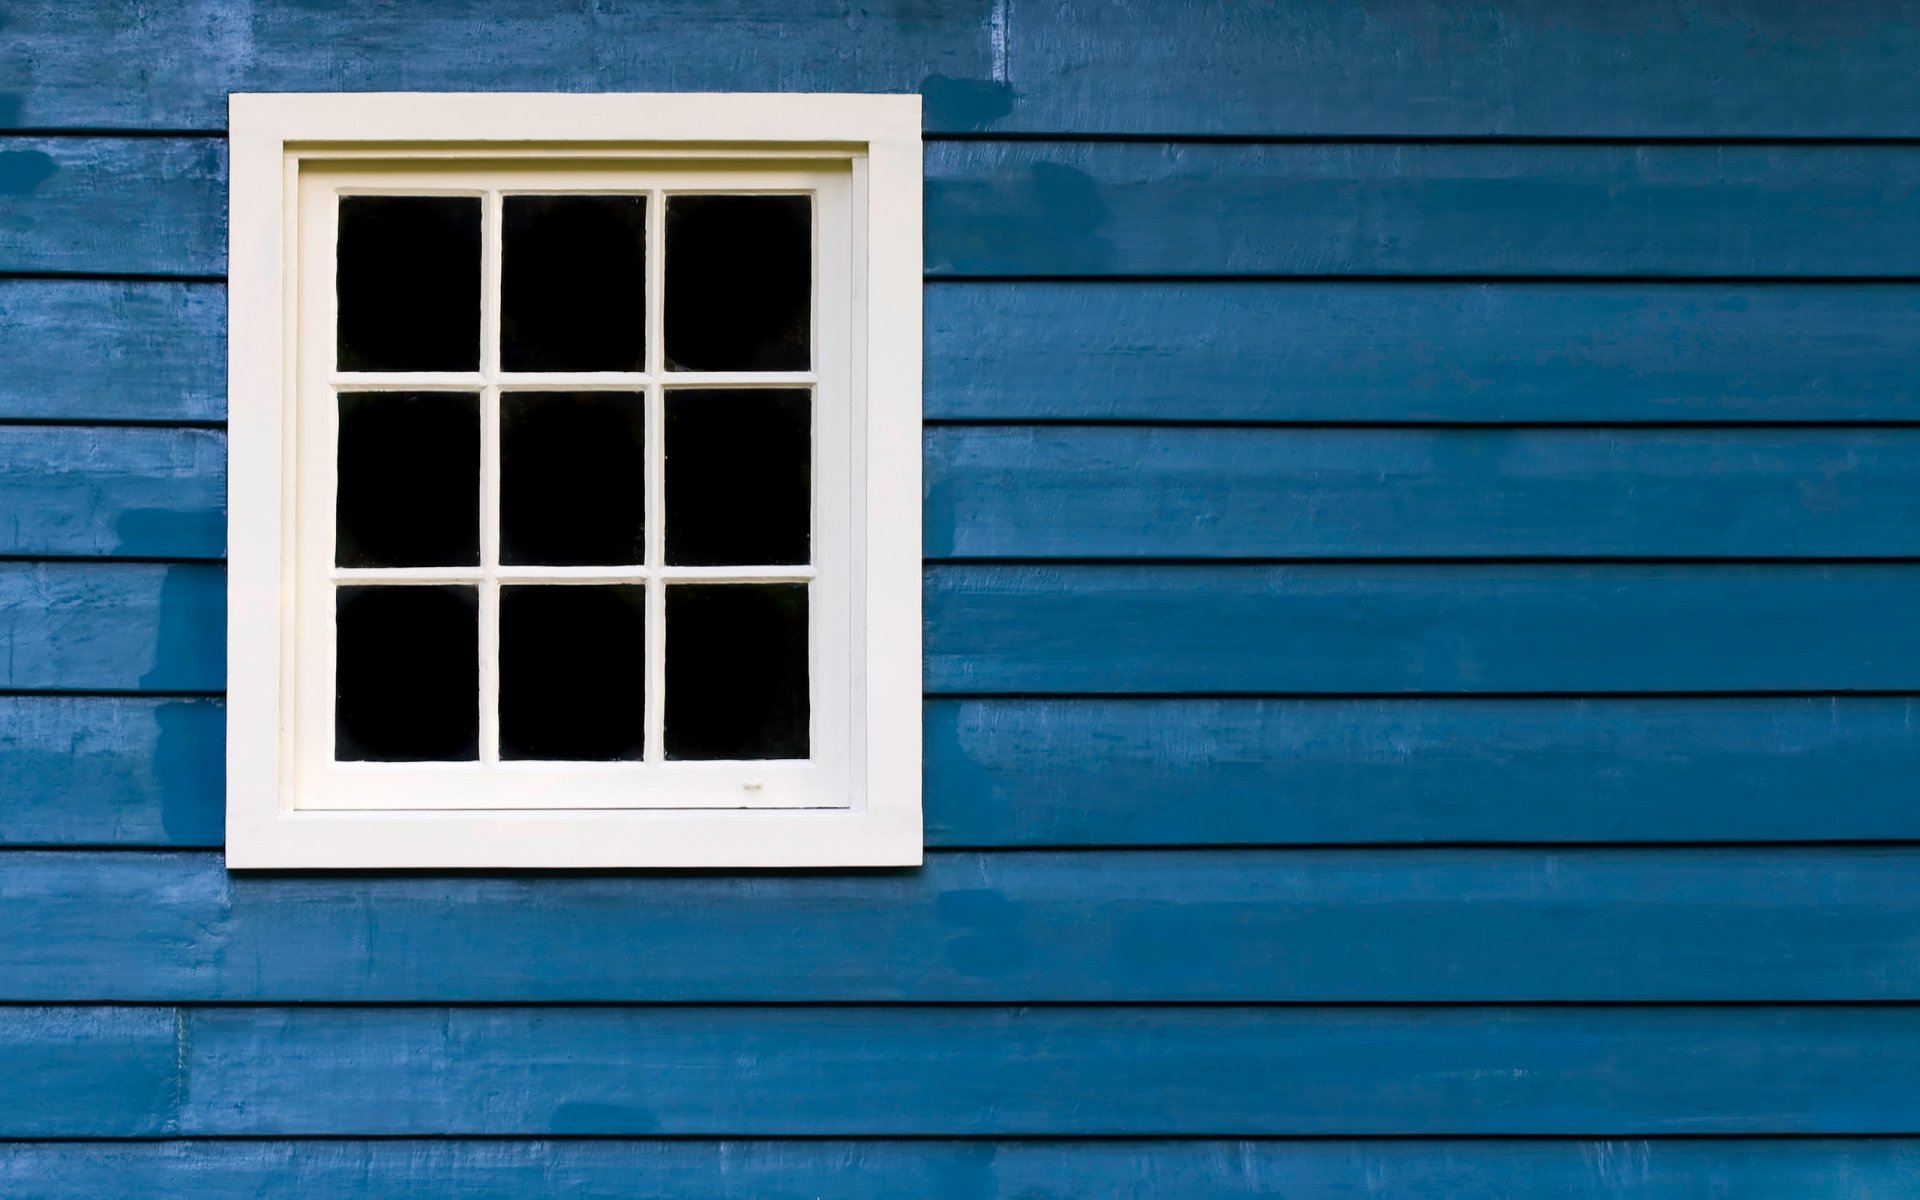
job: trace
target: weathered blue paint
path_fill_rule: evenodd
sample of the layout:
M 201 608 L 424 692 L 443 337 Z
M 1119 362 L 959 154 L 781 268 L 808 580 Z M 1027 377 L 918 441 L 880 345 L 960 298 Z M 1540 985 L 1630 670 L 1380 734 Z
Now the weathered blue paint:
M 1537 1195 L 1576 1200 L 1696 1200 L 1704 1196 L 1789 1196 L 1799 1200 L 1852 1200 L 1901 1195 L 1920 1172 L 1920 1142 L 1910 1139 L 1700 1140 L 1409 1140 L 861 1141 L 831 1140 L 705 1141 L 563 1140 L 203 1141 L 147 1143 L 18 1143 L 0 1148 L 0 1183 L 11 1200 L 95 1200 L 104 1195 L 154 1195 L 176 1200 L 225 1200 L 233 1196 L 350 1200 L 372 1195 L 428 1200 L 520 1200 L 545 1194 L 587 1200 L 968 1200 L 1082 1200 L 1089 1196 L 1124 1196 L 1134 1200 L 1186 1200 L 1206 1196 L 1403 1197 L 1412 1200 L 1512 1200 L 1517 1180 Z
M 1211 1136 L 1403 1134 L 1628 1136 L 1731 1133 L 1898 1133 L 1920 1126 L 1920 1011 L 1904 1007 L 1627 1007 L 847 1006 L 341 1008 L 335 1007 L 0 1009 L 0 1134 L 11 1136 L 551 1135 L 910 1135 Z M 58 1092 L 37 1087 L 36 1072 L 49 1062 L 68 1072 Z M 49 1036 L 69 1021 L 86 1037 Z
M 927 838 L 930 848 L 1471 843 L 1920 841 L 1920 807 L 1912 804 L 1913 780 L 1920 776 L 1920 714 L 1905 697 L 1549 699 L 1207 700 L 931 700 L 925 705 Z M 224 714 L 215 700 L 33 696 L 0 698 L 0 845 L 219 847 L 224 816 Z
M 1199 282 L 935 282 L 926 289 L 926 413 L 929 418 L 1006 421 L 1619 423 L 1915 421 L 1920 411 L 1912 364 L 1920 349 L 1920 288 L 1900 284 L 1506 283 L 1215 280 Z
M 436 1002 L 1107 1002 L 1890 1001 L 1920 996 L 1920 963 L 1908 952 L 1920 921 L 1914 847 L 1160 850 L 931 854 L 924 869 L 828 877 L 794 873 L 434 878 L 229 875 L 215 853 L 12 852 L 0 919 L 15 935 L 0 945 L 0 991 L 28 1001 Z
M 1920 602 L 1920 566 L 1537 565 L 1493 562 L 1484 564 L 1330 564 L 1299 566 L 948 566 L 928 568 L 925 585 L 926 687 L 936 694 L 1339 693 L 1920 691 L 1920 627 L 1906 615 Z
M 1 12 L 0 418 L 0 917 L 0 1152 L 0 1193 L 47 1200 L 106 1195 L 866 1197 L 1628 1197 L 1905 1195 L 1920 1164 L 1920 1124 L 1920 915 L 1912 885 L 1920 852 L 1919 568 L 1920 149 L 1920 19 L 1895 3 L 1812 7 L 1783 0 L 1314 4 L 669 0 L 643 5 L 303 0 L 148 6 L 21 0 Z M 896 872 L 229 875 L 217 854 L 223 815 L 225 93 L 346 88 L 919 90 L 932 140 L 927 179 L 927 866 Z
M 967 140 L 927 145 L 925 267 L 935 277 L 1182 276 L 1344 276 L 1897 277 L 1920 276 L 1920 160 L 1900 146 L 1864 146 L 1360 145 Z M 225 270 L 225 143 L 215 138 L 6 137 L 0 148 L 48 155 L 59 171 L 26 195 L 0 195 L 0 271 L 218 275 Z
M 481 7 L 436 1 L 394 6 L 347 0 L 295 4 L 253 0 L 201 9 L 21 0 L 8 6 L 0 63 L 4 124 L 34 128 L 221 128 L 227 90 L 922 90 L 930 130 L 1070 133 L 1427 136 L 1913 136 L 1920 132 L 1920 88 L 1908 66 L 1920 56 L 1920 20 L 1902 4 L 1843 4 L 1813 13 L 1792 0 L 1618 0 L 1596 8 L 1508 0 L 1464 8 L 1443 0 L 1393 0 L 1347 11 L 1304 0 L 1247 7 L 1192 0 L 1066 5 L 1006 1 L 788 4 L 782 0 L 677 0 L 636 8 L 499 0 Z

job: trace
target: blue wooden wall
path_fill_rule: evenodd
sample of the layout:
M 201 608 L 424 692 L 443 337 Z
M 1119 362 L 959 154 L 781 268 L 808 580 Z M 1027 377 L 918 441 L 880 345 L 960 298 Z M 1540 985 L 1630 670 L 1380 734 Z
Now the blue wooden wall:
M 0 937 L 0 1194 L 19 1200 L 160 1196 L 1070 1200 L 1081 1197 L 1880 1198 L 1920 1192 L 1920 12 L 1911 2 L 1765 0 L 1270 1 L 760 0 L 121 3 L 12 0 L 0 5 Z M 918 90 L 927 100 L 926 868 L 855 873 L 228 875 L 222 861 L 225 95 L 233 89 Z

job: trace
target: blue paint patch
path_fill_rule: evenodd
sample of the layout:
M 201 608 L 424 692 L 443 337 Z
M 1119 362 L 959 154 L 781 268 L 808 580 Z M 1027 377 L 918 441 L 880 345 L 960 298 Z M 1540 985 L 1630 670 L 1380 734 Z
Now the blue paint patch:
M 23 103 L 23 96 L 18 93 L 0 93 L 0 128 L 15 128 L 19 126 Z M 4 27 L 4 20 L 0 18 L 0 27 Z
M 570 1101 L 557 1106 L 550 1121 L 550 1132 L 555 1135 L 640 1134 L 652 1132 L 659 1128 L 659 1121 L 651 1114 L 635 1106 L 579 1101 Z
M 0 151 L 0 195 L 29 195 L 59 172 L 59 166 L 51 156 L 41 151 Z
M 120 515 L 115 522 L 115 541 L 111 554 L 130 557 L 219 557 L 224 553 L 225 533 L 225 514 L 222 510 L 192 509 L 182 510 L 149 507 L 131 509 Z
M 221 702 L 212 700 L 177 700 L 160 703 L 154 711 L 156 730 L 153 769 L 154 788 L 159 801 L 161 825 L 170 845 L 223 845 L 224 836 L 224 710 Z
M 962 78 L 933 74 L 923 80 L 919 88 L 924 101 L 924 123 L 929 128 L 955 132 L 984 131 L 1011 113 L 1017 95 L 1009 83 L 990 80 Z

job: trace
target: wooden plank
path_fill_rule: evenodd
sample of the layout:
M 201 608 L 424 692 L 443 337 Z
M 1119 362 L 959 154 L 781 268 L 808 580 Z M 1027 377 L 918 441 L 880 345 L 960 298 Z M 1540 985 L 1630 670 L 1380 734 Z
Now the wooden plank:
M 217 700 L 175 698 L 17 696 L 0 698 L 0 845 L 127 845 L 220 846 L 224 836 L 224 709 Z
M 933 276 L 1619 276 L 1623 277 L 1818 276 L 1874 277 L 1920 275 L 1920 155 L 1908 146 L 1306 145 L 996 142 L 968 141 L 930 144 L 926 168 L 927 268 Z
M 1269 694 L 1920 691 L 1920 627 L 1904 618 L 1920 601 L 1920 567 L 1900 564 L 1796 565 L 1550 565 L 1496 564 L 1321 564 L 1286 566 L 932 566 L 925 571 L 926 683 L 930 694 Z M 224 571 L 216 564 L 0 563 L 0 690 L 214 692 L 223 682 Z
M 1920 770 L 1920 714 L 1910 698 L 1722 699 L 928 701 L 926 708 L 926 839 L 930 848 L 1428 843 L 1734 842 L 1920 840 L 1920 809 L 1910 801 Z M 213 700 L 39 696 L 0 698 L 0 845 L 218 847 L 224 838 L 224 714 Z
M 1920 275 L 1920 153 L 1901 145 L 1763 146 L 1196 144 L 958 141 L 927 146 L 926 267 L 933 276 L 1338 276 L 1903 277 Z M 0 154 L 15 182 L 0 192 L 0 272 L 207 275 L 223 270 L 225 143 L 211 138 L 0 138 Z
M 96 1200 L 104 1196 L 160 1195 L 173 1200 L 224 1200 L 236 1196 L 297 1196 L 307 1200 L 359 1200 L 370 1195 L 421 1200 L 520 1200 L 542 1194 L 637 1200 L 894 1200 L 905 1195 L 925 1200 L 1078 1200 L 1095 1195 L 1147 1200 L 1190 1200 L 1197 1196 L 1285 1196 L 1293 1200 L 1328 1200 L 1373 1194 L 1421 1200 L 1506 1200 L 1520 1179 L 1533 1194 L 1572 1200 L 1690 1200 L 1712 1195 L 1788 1195 L 1806 1200 L 1842 1200 L 1902 1194 L 1920 1172 L 1920 1142 L 1913 1139 L 1703 1139 L 1675 1140 L 1534 1140 L 976 1141 L 498 1140 L 66 1142 L 0 1144 L 0 1186 L 12 1200 Z
M 1897 284 L 1567 284 L 1415 282 L 995 283 L 950 281 L 927 287 L 926 416 L 936 420 L 1439 422 L 1529 423 L 1914 421 L 1920 417 L 1910 366 L 1920 346 L 1920 288 Z M 0 418 L 61 420 L 219 420 L 225 416 L 224 288 L 217 285 L 0 279 Z
M 1210 559 L 1509 557 L 1577 558 L 1898 557 L 1920 552 L 1920 430 L 1580 430 L 1217 428 L 956 427 L 927 430 L 924 552 L 935 559 Z
M 144 275 L 217 275 L 225 271 L 225 142 L 203 138 L 8 138 L 0 138 L 0 272 L 89 273 Z M 97 63 L 108 56 L 96 47 Z
M 1348 13 L 1301 0 L 1244 9 L 1208 3 L 1070 5 L 995 3 L 920 5 L 899 0 L 850 8 L 743 0 L 587 10 L 515 0 L 487 6 L 254 3 L 239 11 L 28 2 L 9 5 L 8 39 L 0 53 L 0 120 L 13 127 L 219 128 L 228 90 L 921 90 L 929 129 L 1128 134 L 1514 136 L 1912 136 L 1920 132 L 1920 89 L 1907 65 L 1920 57 L 1920 22 L 1902 5 L 1842 5 L 1814 11 L 1784 0 L 1631 0 L 1574 8 L 1510 0 L 1463 10 L 1442 0 L 1393 0 Z
M 1411 283 L 1345 280 L 1199 283 L 939 281 L 926 288 L 926 412 L 929 418 L 1008 421 L 1569 422 L 1864 421 L 1920 419 L 1911 365 L 1920 347 L 1920 289 L 1901 284 Z
M 12 518 L 0 525 L 0 556 L 220 558 L 225 554 L 226 437 L 214 430 L 71 426 L 0 426 L 0 509 Z
M 61 564 L 6 562 L 0 570 L 0 690 L 209 692 L 223 687 L 225 650 L 225 570 L 214 564 Z
M 1328 565 L 1279 567 L 951 566 L 928 568 L 925 583 L 926 687 L 933 694 L 1117 694 L 1589 693 L 1693 691 L 1910 691 L 1920 689 L 1920 626 L 1907 617 L 1920 602 L 1920 568 L 1907 565 Z
M 1818 848 L 1221 850 L 934 853 L 922 871 L 854 874 L 447 876 L 231 875 L 219 854 L 14 851 L 0 856 L 0 1000 L 48 1002 L 1078 1002 L 1911 1001 L 1920 998 L 1920 896 L 1913 887 L 1920 849 L 1853 847 Z
M 1920 807 L 1911 803 L 1920 770 L 1920 707 L 1905 698 L 1719 699 L 930 701 L 926 713 L 926 821 L 929 846 L 1029 846 L 1437 842 L 1920 840 Z
M 219 284 L 135 283 L 78 280 L 0 279 L 0 358 L 8 367 L 0 376 L 0 418 L 12 420 L 209 421 L 225 417 L 225 288 Z
M 1876 1007 L 1605 1008 L 845 1007 L 716 1008 L 250 1008 L 0 1011 L 0 1061 L 13 1068 L 0 1083 L 0 1132 L 8 1136 L 571 1135 L 707 1136 L 876 1135 L 1048 1136 L 1898 1134 L 1920 1128 L 1920 1009 Z M 34 1070 L 56 1054 L 83 1066 L 51 1088 Z M 59 1021 L 106 1027 L 83 1037 L 49 1035 Z
M 1196 429 L 961 427 L 929 429 L 926 439 L 925 547 L 929 557 L 1021 559 L 1563 557 L 1893 557 L 1920 554 L 1920 430 L 1778 430 Z M 225 434 L 213 430 L 0 426 L 0 507 L 14 516 L 0 531 L 0 555 L 28 556 L 219 558 L 225 545 Z

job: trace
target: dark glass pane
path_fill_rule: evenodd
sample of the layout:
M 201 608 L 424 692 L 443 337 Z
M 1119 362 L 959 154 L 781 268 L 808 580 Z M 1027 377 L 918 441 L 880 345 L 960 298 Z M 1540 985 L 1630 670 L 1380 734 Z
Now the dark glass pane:
M 645 365 L 645 196 L 508 196 L 503 199 L 501 366 L 506 371 L 641 371 Z
M 631 565 L 644 560 L 645 460 L 644 401 L 639 393 L 507 393 L 501 395 L 501 559 L 509 565 Z
M 667 199 L 664 317 L 665 354 L 670 370 L 802 370 L 810 368 L 812 245 L 811 197 L 805 196 L 711 196 L 672 196 Z
M 478 398 L 472 393 L 343 393 L 339 395 L 338 484 L 336 507 L 336 564 L 344 567 L 471 566 L 479 562 L 479 515 L 480 428 Z
M 667 392 L 665 418 L 666 562 L 679 565 L 805 564 L 810 556 L 811 486 L 811 394 L 805 389 L 757 390 L 686 389 Z
M 338 367 L 348 371 L 473 371 L 479 367 L 481 248 L 481 205 L 478 197 L 351 196 L 340 199 L 337 255 Z
M 638 760 L 644 755 L 645 635 L 645 588 L 639 585 L 523 585 L 502 587 L 500 607 L 500 755 L 504 759 L 591 760 Z
M 336 759 L 343 761 L 470 761 L 478 756 L 478 637 L 476 589 L 468 586 L 341 587 L 337 592 Z
M 670 585 L 666 593 L 665 712 L 665 753 L 670 760 L 807 758 L 809 750 L 808 594 L 805 584 L 749 585 Z

